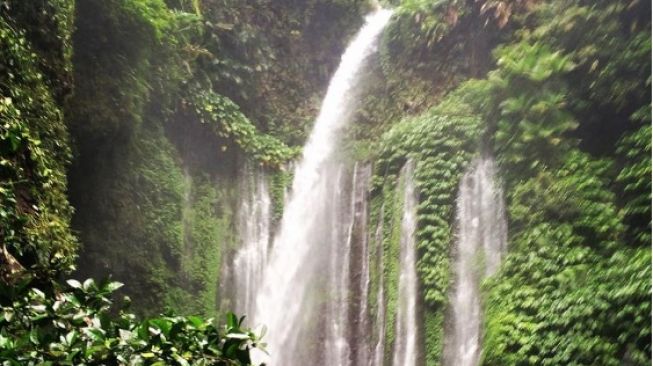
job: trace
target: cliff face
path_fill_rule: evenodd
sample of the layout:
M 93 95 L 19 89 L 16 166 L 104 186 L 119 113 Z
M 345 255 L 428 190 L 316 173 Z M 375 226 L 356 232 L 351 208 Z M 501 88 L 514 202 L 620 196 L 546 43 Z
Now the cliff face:
M 451 323 L 450 298 L 456 279 L 450 264 L 458 254 L 455 248 L 455 199 L 459 182 L 473 155 L 494 156 L 498 162 L 498 175 L 506 196 L 509 231 L 508 253 L 498 273 L 482 284 L 484 317 L 481 363 L 489 365 L 538 364 L 645 364 L 650 362 L 650 256 L 650 16 L 650 4 L 635 2 L 627 4 L 550 1 L 455 1 L 437 2 L 403 1 L 386 36 L 382 71 L 386 87 L 377 87 L 384 102 L 370 98 L 370 110 L 384 111 L 371 121 L 387 121 L 379 145 L 373 137 L 367 151 L 381 151 L 370 156 L 377 166 L 373 198 L 377 212 L 373 216 L 391 226 L 393 215 L 392 199 L 400 167 L 408 159 L 417 160 L 415 173 L 421 203 L 418 213 L 418 271 L 422 285 L 424 362 L 429 365 L 440 364 Z M 385 271 L 383 282 L 388 284 L 388 314 L 396 302 L 392 282 L 397 273 Z M 385 233 L 385 253 L 394 253 L 399 243 L 391 228 Z M 390 318 L 386 344 L 392 344 L 392 322 Z M 417 117 L 401 117 L 407 112 Z
M 43 281 L 71 268 L 75 259 L 77 242 L 70 229 L 71 208 L 66 197 L 67 186 L 66 171 L 71 158 L 68 131 L 63 115 L 63 104 L 70 92 L 72 44 L 70 39 L 73 19 L 72 3 L 68 1 L 55 1 L 36 4 L 10 1 L 0 3 L 0 52 L 2 56 L 0 63 L 0 119 L 2 123 L 0 130 L 0 238 L 2 242 L 2 276 L 11 282 L 15 280 L 18 272 L 26 272 Z
M 153 313 L 169 306 L 185 312 L 214 314 L 218 306 L 218 287 L 222 255 L 236 245 L 234 212 L 238 201 L 238 176 L 247 159 L 274 171 L 296 152 L 290 145 L 304 141 L 304 127 L 312 118 L 328 77 L 349 34 L 356 28 L 363 5 L 355 0 L 336 3 L 321 1 L 302 2 L 238 1 L 167 2 L 153 1 L 78 1 L 74 48 L 75 92 L 67 113 L 74 140 L 76 156 L 71 171 L 71 201 L 78 211 L 73 222 L 83 244 L 79 265 L 79 275 L 101 277 L 110 273 L 118 280 L 132 284 L 124 291 L 133 297 L 136 310 Z
M 650 364 L 650 239 L 651 144 L 650 109 L 650 2 L 582 1 L 404 0 L 390 2 L 396 11 L 365 76 L 354 121 L 345 131 L 339 156 L 352 165 L 360 161 L 372 166 L 369 191 L 369 253 L 380 253 L 369 265 L 368 310 L 371 330 L 383 323 L 385 360 L 392 360 L 398 292 L 401 211 L 400 170 L 412 159 L 418 204 L 416 234 L 419 318 L 419 362 L 430 365 L 442 364 L 455 279 L 456 201 L 461 180 L 474 158 L 492 156 L 497 162 L 497 176 L 505 195 L 508 224 L 508 252 L 498 272 L 480 285 L 483 314 L 481 363 L 489 365 L 538 364 Z M 45 281 L 78 267 L 78 276 L 112 277 L 123 282 L 139 313 L 155 313 L 169 306 L 185 313 L 213 314 L 221 307 L 220 276 L 239 246 L 237 214 L 243 193 L 241 178 L 245 167 L 260 169 L 268 179 L 273 223 L 280 218 L 289 177 L 287 164 L 297 157 L 343 48 L 371 6 L 363 0 L 73 0 L 24 1 L 0 0 L 0 233 L 4 280 L 13 281 L 16 272 L 28 272 Z

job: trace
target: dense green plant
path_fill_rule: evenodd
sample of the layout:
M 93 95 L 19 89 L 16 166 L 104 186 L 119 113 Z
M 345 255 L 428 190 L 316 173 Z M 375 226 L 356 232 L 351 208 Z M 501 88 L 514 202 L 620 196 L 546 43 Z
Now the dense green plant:
M 89 276 L 101 276 L 110 270 L 118 280 L 131 284 L 123 292 L 143 295 L 133 298 L 136 312 L 156 312 L 169 305 L 180 311 L 211 313 L 219 307 L 218 287 L 220 263 L 235 244 L 233 216 L 236 204 L 238 162 L 248 160 L 268 167 L 279 179 L 275 184 L 275 215 L 280 217 L 286 180 L 275 170 L 298 152 L 281 141 L 301 144 L 305 135 L 302 126 L 312 121 L 315 101 L 336 62 L 346 35 L 358 21 L 363 0 L 329 1 L 199 0 L 115 0 L 107 1 L 89 0 L 76 2 L 76 31 L 74 35 L 75 95 L 67 112 L 75 144 L 76 159 L 71 170 L 71 201 L 78 211 L 73 223 L 84 245 L 81 252 L 80 273 Z M 314 63 L 326 66 L 316 70 Z
M 403 196 L 400 187 L 400 182 L 393 180 L 383 181 L 383 190 L 377 193 L 372 199 L 372 227 L 381 227 L 381 232 L 374 242 L 376 253 L 382 253 L 382 267 L 374 266 L 374 273 L 371 277 L 372 289 L 377 290 L 372 292 L 374 301 L 369 303 L 375 306 L 374 313 L 380 311 L 376 306 L 378 301 L 377 297 L 378 286 L 383 286 L 383 302 L 385 306 L 384 342 L 385 350 L 391 350 L 395 339 L 396 311 L 399 299 L 398 298 L 400 267 L 400 243 Z M 379 341 L 380 334 L 376 334 L 376 341 Z M 391 353 L 386 351 L 386 357 Z
M 650 16 L 650 5 L 642 2 L 526 1 L 402 1 L 382 45 L 382 60 L 390 103 L 404 103 L 396 109 L 412 112 L 438 101 L 437 112 L 422 114 L 455 117 L 481 117 L 486 148 L 496 154 L 507 194 L 510 229 L 510 252 L 502 271 L 484 286 L 487 307 L 484 363 L 490 365 L 537 364 L 646 364 L 650 362 L 650 114 Z M 441 177 L 423 175 L 428 187 L 420 186 L 420 199 L 441 216 L 431 224 L 420 221 L 419 235 L 421 248 L 439 248 L 435 256 L 419 253 L 425 303 L 424 322 L 425 362 L 439 365 L 443 313 L 436 310 L 447 303 L 448 259 L 456 185 L 466 160 L 427 158 Z M 420 160 L 426 150 L 432 157 L 453 150 L 460 154 L 460 142 L 455 138 L 446 146 L 421 144 L 417 154 L 403 147 L 421 138 L 403 130 L 392 140 L 383 140 L 385 149 L 405 158 L 419 156 L 416 174 L 420 182 Z M 403 160 L 388 161 L 382 152 L 376 174 L 392 180 Z M 443 100 L 438 100 L 443 89 L 435 90 L 432 81 L 440 73 L 450 77 L 441 81 L 444 91 L 470 74 L 482 78 L 463 82 Z M 390 189 L 381 179 L 375 189 Z M 448 62 L 454 54 L 464 58 L 459 62 Z M 474 48 L 473 52 L 460 43 L 464 40 Z M 483 68 L 493 69 L 483 78 Z M 428 260 L 441 257 L 445 262 Z
M 16 29 L 20 29 L 29 45 L 30 51 L 38 55 L 35 62 L 43 76 L 43 81 L 51 91 L 54 99 L 60 106 L 71 92 L 72 84 L 72 36 L 74 17 L 74 0 L 27 1 L 13 0 L 2 0 L 0 4 L 0 15 L 10 21 Z
M 260 133 L 244 114 L 240 111 L 238 106 L 228 98 L 211 92 L 200 92 L 194 102 L 196 112 L 203 123 L 213 123 L 215 133 L 221 137 L 230 139 L 246 153 L 261 164 L 278 167 L 298 154 L 296 149 L 291 149 L 279 140 L 270 135 Z
M 188 99 L 183 85 L 193 77 L 193 62 L 201 50 L 192 42 L 199 33 L 198 15 L 176 11 L 160 0 L 143 1 L 86 1 L 77 3 L 77 30 L 74 37 L 75 53 L 76 93 L 67 110 L 77 154 L 71 173 L 71 199 L 78 211 L 73 223 L 84 245 L 78 270 L 86 276 L 101 277 L 110 272 L 119 280 L 130 284 L 123 292 L 134 296 L 134 310 L 139 313 L 157 313 L 167 306 L 184 312 L 213 314 L 219 306 L 217 293 L 222 242 L 230 242 L 230 211 L 228 207 L 228 181 L 217 183 L 215 168 L 206 168 L 196 156 L 205 154 L 204 160 L 219 157 L 219 147 L 204 154 L 213 145 L 197 139 L 190 153 L 183 141 L 199 129 L 198 118 L 186 120 L 183 130 L 175 126 L 180 99 Z
M 650 364 L 650 311 L 650 268 L 651 248 L 624 248 L 622 243 L 624 227 L 612 194 L 601 177 L 607 165 L 600 162 L 592 162 L 584 155 L 575 153 L 568 156 L 560 169 L 540 172 L 537 176 L 516 186 L 511 194 L 509 211 L 512 223 L 511 250 L 498 276 L 489 282 L 486 343 L 484 364 L 491 365 L 534 364 L 551 364 L 621 365 L 625 362 L 638 365 Z
M 449 270 L 449 254 L 453 236 L 454 204 L 458 183 L 467 165 L 474 154 L 478 153 L 477 144 L 480 135 L 478 118 L 465 112 L 465 106 L 452 98 L 447 100 L 439 106 L 418 117 L 406 119 L 395 125 L 384 135 L 381 143 L 383 147 L 378 155 L 374 181 L 374 194 L 393 198 L 394 182 L 402 166 L 409 158 L 415 161 L 415 180 L 419 196 L 418 215 L 417 248 L 419 255 L 417 268 L 423 295 L 425 325 L 424 332 L 427 342 L 425 349 L 425 359 L 428 365 L 439 364 L 443 341 L 443 325 L 450 279 Z M 394 314 L 397 288 L 392 286 L 399 271 L 392 264 L 396 259 L 399 242 L 398 229 L 401 218 L 400 205 L 394 204 L 385 197 L 383 203 L 384 210 L 385 280 L 387 287 L 387 314 Z M 393 315 L 387 318 L 386 349 L 390 349 L 393 341 Z
M 260 130 L 268 132 L 290 145 L 302 145 L 316 112 L 316 108 L 348 38 L 362 21 L 362 15 L 368 0 L 309 0 L 305 1 L 287 0 L 202 0 L 201 6 L 207 24 L 201 46 L 208 51 L 200 60 L 200 72 L 210 81 L 214 91 L 233 100 Z
M 72 211 L 66 196 L 67 183 L 66 168 L 71 156 L 68 141 L 68 134 L 60 105 L 55 99 L 55 94 L 41 68 L 41 64 L 24 31 L 3 9 L 0 13 L 0 100 L 0 235 L 4 263 L 11 262 L 14 257 L 20 265 L 42 277 L 47 277 L 69 269 L 73 261 L 77 242 L 70 231 L 69 224 Z M 3 268 L 0 272 L 6 272 L 8 268 Z
M 293 174 L 291 170 L 292 165 L 289 164 L 272 173 L 270 180 L 270 196 L 272 203 L 272 215 L 271 220 L 273 223 L 277 223 L 281 220 L 287 192 L 291 187 L 293 178 Z
M 420 113 L 439 103 L 443 95 L 462 82 L 471 77 L 481 77 L 494 65 L 491 56 L 492 49 L 508 36 L 525 10 L 529 1 L 441 0 L 401 0 L 393 1 L 396 5 L 395 15 L 384 35 L 380 47 L 381 63 L 386 83 L 386 91 L 391 97 L 385 101 L 386 108 L 391 105 L 396 112 Z M 376 118 L 387 120 L 383 113 Z
M 619 143 L 618 151 L 626 162 L 617 177 L 618 182 L 623 185 L 624 198 L 625 202 L 623 208 L 629 233 L 633 241 L 639 245 L 648 246 L 651 241 L 651 162 L 650 158 L 651 146 L 650 105 L 644 109 L 646 116 L 644 120 L 648 122 L 637 130 L 623 137 Z
M 650 36 L 646 24 L 634 11 L 638 4 L 600 2 L 591 5 L 580 2 L 552 1 L 537 6 L 532 13 L 532 28 L 521 29 L 514 40 L 496 50 L 497 69 L 489 73 L 487 79 L 476 82 L 482 92 L 475 98 L 475 110 L 484 115 L 505 180 L 510 224 L 510 252 L 500 273 L 486 285 L 487 307 L 484 365 L 537 364 L 585 364 L 589 365 L 648 364 L 651 356 L 650 329 L 650 216 L 644 217 L 650 210 L 650 154 L 649 119 L 644 111 L 650 111 L 650 78 L 646 65 L 650 65 Z M 616 180 L 620 187 L 609 183 Z
M 115 164 L 107 164 L 106 168 L 95 170 L 100 178 L 110 173 L 114 179 L 101 179 L 94 184 L 90 192 L 80 191 L 90 202 L 79 202 L 79 210 L 90 214 L 75 218 L 76 227 L 83 229 L 79 237 L 88 244 L 82 253 L 79 265 L 81 274 L 104 276 L 109 270 L 118 280 L 131 284 L 124 291 L 134 298 L 134 311 L 154 313 L 165 307 L 208 315 L 218 309 L 217 283 L 219 279 L 222 245 L 233 241 L 230 228 L 233 215 L 228 203 L 228 182 L 218 182 L 207 173 L 202 173 L 198 168 L 180 166 L 179 159 L 180 152 L 167 140 L 161 127 L 147 123 L 148 128 L 136 133 L 131 143 L 123 147 Z M 126 165 L 119 163 L 125 160 L 131 162 Z
M 14 287 L 2 287 L 2 317 L 0 321 L 0 359 L 3 365 L 128 365 L 250 365 L 249 349 L 264 346 L 257 335 L 240 327 L 243 320 L 230 313 L 226 317 L 227 322 L 223 329 L 216 327 L 212 321 L 193 316 L 183 317 L 168 313 L 157 317 L 141 320 L 123 308 L 116 308 L 111 299 L 112 293 L 123 285 L 117 282 L 108 282 L 97 283 L 90 279 L 81 283 L 76 280 L 68 280 L 66 285 L 55 285 L 43 291 L 27 280 Z

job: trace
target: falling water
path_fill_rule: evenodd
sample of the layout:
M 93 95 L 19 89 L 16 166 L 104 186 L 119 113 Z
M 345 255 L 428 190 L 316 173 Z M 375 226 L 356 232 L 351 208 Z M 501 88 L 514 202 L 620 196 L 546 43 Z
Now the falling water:
M 372 171 L 370 165 L 362 165 L 356 164 L 353 175 L 352 196 L 352 216 L 349 239 L 352 253 L 351 259 L 352 267 L 349 287 L 353 289 L 352 296 L 353 315 L 350 322 L 353 326 L 350 342 L 353 346 L 353 365 L 360 365 L 365 366 L 369 364 L 371 358 L 369 344 L 365 341 L 369 339 L 370 327 L 368 302 L 370 281 L 369 265 L 373 258 L 369 250 L 368 229 L 368 191 Z
M 263 269 L 267 261 L 270 241 L 271 202 L 266 177 L 263 171 L 259 169 L 252 169 L 246 165 L 241 174 L 240 183 L 240 195 L 241 199 L 238 209 L 238 235 L 241 241 L 241 246 L 234 259 L 232 265 L 234 310 L 240 314 L 254 314 L 256 295 L 258 293 L 259 285 L 262 281 Z
M 354 167 L 350 182 L 343 181 L 345 169 L 341 166 L 334 187 L 340 187 L 335 190 L 331 201 L 334 205 L 329 213 L 329 219 L 325 224 L 329 225 L 331 239 L 327 246 L 330 250 L 329 257 L 329 269 L 325 274 L 328 279 L 328 298 L 325 311 L 321 316 L 326 328 L 323 353 L 325 365 L 345 365 L 352 364 L 352 360 L 357 360 L 354 365 L 361 364 L 359 360 L 368 360 L 368 349 L 365 339 L 367 335 L 367 289 L 369 276 L 367 250 L 367 195 L 371 170 L 369 165 L 361 166 L 357 163 Z
M 373 354 L 374 356 L 370 363 L 370 366 L 383 366 L 385 346 L 385 326 L 386 318 L 384 282 L 384 266 L 383 227 L 383 220 L 385 208 L 382 204 L 377 225 L 374 235 L 374 239 L 376 247 L 376 259 L 379 282 L 376 295 L 377 296 L 376 307 L 376 311 L 377 311 L 374 323 L 376 326 L 376 343 L 373 349 Z
M 417 362 L 417 296 L 418 284 L 416 266 L 415 234 L 417 223 L 416 211 L 417 207 L 417 197 L 413 180 L 414 165 L 412 161 L 408 161 L 402 170 L 401 175 L 404 188 L 403 205 L 403 213 L 401 226 L 400 247 L 400 271 L 397 312 L 395 331 L 395 341 L 393 353 L 393 366 L 414 366 Z
M 350 350 L 347 344 L 336 338 L 347 339 L 343 324 L 333 325 L 348 320 L 338 317 L 321 323 L 316 313 L 337 306 L 327 297 L 334 294 L 329 291 L 329 282 L 343 280 L 332 276 L 330 265 L 335 257 L 348 258 L 348 235 L 340 236 L 340 219 L 347 223 L 348 218 L 333 218 L 335 205 L 341 205 L 341 196 L 338 192 L 341 182 L 331 182 L 331 177 L 338 176 L 342 182 L 343 175 L 332 157 L 338 140 L 338 133 L 351 118 L 354 111 L 355 89 L 366 59 L 375 51 L 377 38 L 391 17 L 391 11 L 379 9 L 367 17 L 365 24 L 343 54 L 341 62 L 331 81 L 313 130 L 304 148 L 302 159 L 296 168 L 292 187 L 278 234 L 275 239 L 256 302 L 255 323 L 267 325 L 273 335 L 267 338 L 271 360 L 260 354 L 253 355 L 256 361 L 268 361 L 268 365 L 302 365 L 307 364 L 336 366 L 350 364 Z M 330 347 L 324 350 L 316 349 L 312 343 L 322 340 Z M 333 253 L 333 245 L 346 245 L 340 252 Z M 338 268 L 336 272 L 349 272 L 349 268 Z M 348 294 L 342 294 L 335 297 L 343 296 L 346 301 Z M 332 364 L 325 360 L 336 360 Z
M 474 161 L 460 183 L 457 205 L 457 217 L 458 231 L 455 266 L 455 285 L 451 300 L 451 315 L 450 328 L 447 332 L 447 343 L 445 343 L 445 364 L 452 366 L 475 366 L 479 363 L 481 335 L 481 303 L 479 293 L 479 284 L 482 279 L 493 274 L 498 268 L 507 243 L 507 227 L 501 190 L 494 183 L 495 170 L 493 160 L 486 158 Z
M 331 197 L 330 205 L 333 205 L 328 212 L 328 219 L 325 223 L 330 228 L 329 232 L 330 240 L 324 243 L 330 249 L 328 270 L 325 274 L 328 280 L 328 297 L 325 312 L 321 315 L 326 327 L 326 332 L 324 344 L 324 364 L 329 365 L 345 365 L 350 356 L 351 349 L 348 340 L 348 333 L 347 320 L 349 316 L 349 287 L 348 280 L 350 276 L 351 236 L 347 226 L 351 221 L 353 205 L 345 201 L 344 185 L 343 183 L 344 169 L 341 164 L 338 170 L 337 179 L 334 185 L 335 189 Z M 352 185 L 356 185 L 354 173 Z

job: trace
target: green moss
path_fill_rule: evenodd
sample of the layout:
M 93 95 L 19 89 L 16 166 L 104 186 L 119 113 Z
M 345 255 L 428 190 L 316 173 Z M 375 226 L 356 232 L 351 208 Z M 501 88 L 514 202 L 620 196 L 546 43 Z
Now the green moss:
M 498 50 L 499 68 L 488 75 L 481 107 L 490 126 L 497 156 L 505 179 L 510 223 L 510 251 L 499 274 L 485 285 L 487 310 L 483 365 L 560 364 L 596 365 L 650 364 L 650 338 L 650 217 L 636 219 L 650 210 L 650 179 L 639 180 L 634 177 L 648 175 L 651 157 L 642 152 L 650 151 L 649 123 L 650 95 L 642 87 L 650 84 L 650 51 L 650 19 L 639 18 L 637 7 L 629 8 L 624 4 L 601 2 L 591 7 L 576 2 L 554 1 L 535 8 L 533 30 L 521 33 L 514 42 Z M 582 36 L 573 40 L 566 36 L 571 32 Z M 627 160 L 618 154 L 628 154 Z M 599 123 L 603 129 L 596 133 Z M 617 29 L 631 29 L 625 33 Z
M 386 305 L 385 330 L 385 358 L 390 360 L 395 339 L 396 314 L 398 299 L 400 268 L 400 238 L 401 240 L 402 205 L 403 191 L 393 181 L 389 180 L 384 186 L 383 195 L 384 206 L 383 207 L 383 247 L 384 245 L 383 257 L 384 269 L 383 267 L 385 303 Z
M 166 302 L 169 306 L 179 307 L 178 304 L 184 304 L 182 309 L 186 312 L 203 314 L 207 316 L 213 316 L 219 304 L 217 295 L 223 244 L 233 242 L 232 232 L 229 228 L 232 223 L 233 214 L 229 211 L 225 211 L 218 215 L 217 207 L 226 200 L 227 191 L 218 190 L 215 183 L 209 178 L 201 176 L 192 180 L 184 201 L 182 218 L 184 239 L 182 253 L 180 253 L 181 263 L 178 273 L 182 280 L 178 290 L 184 293 L 180 296 L 169 296 Z
M 270 195 L 272 203 L 272 212 L 271 223 L 279 223 L 283 215 L 284 206 L 286 197 L 286 193 L 291 187 L 293 178 L 293 174 L 288 167 L 287 167 L 274 171 L 270 175 Z
M 385 210 L 383 197 L 379 195 L 371 198 L 369 205 L 369 239 L 369 250 L 375 260 L 369 262 L 369 276 L 368 305 L 371 319 L 379 319 L 379 314 L 380 310 L 378 306 L 378 301 L 379 289 L 382 284 L 384 276 L 382 269 L 384 259 L 383 252 L 383 242 L 384 234 L 382 230 L 384 226 L 384 214 Z M 379 340 L 381 335 L 375 332 L 371 336 L 372 344 L 376 344 Z M 374 329 L 378 329 L 376 326 Z
M 248 118 L 242 113 L 237 105 L 228 98 L 211 92 L 199 92 L 194 98 L 193 102 L 195 106 L 197 115 L 202 123 L 210 123 L 215 134 L 220 137 L 229 139 L 261 165 L 268 165 L 277 168 L 281 165 L 297 155 L 298 150 L 290 148 L 279 140 L 269 135 L 260 133 Z
M 0 131 L 0 235 L 3 245 L 26 270 L 43 280 L 56 275 L 62 271 L 69 271 L 75 258 L 77 243 L 70 230 L 69 224 L 72 211 L 66 196 L 67 185 L 66 170 L 71 157 L 67 129 L 63 119 L 61 104 L 56 101 L 56 90 L 51 87 L 40 60 L 27 36 L 33 29 L 27 32 L 18 28 L 13 19 L 2 10 L 0 14 L 0 52 L 3 56 L 0 62 L 0 118 L 3 122 Z M 50 31 L 54 34 L 60 34 L 54 25 Z
M 385 251 L 384 255 L 387 311 L 386 336 L 386 351 L 391 352 L 393 341 L 393 334 L 397 292 L 400 224 L 401 220 L 401 204 L 395 202 L 397 181 L 400 169 L 409 158 L 416 162 L 415 179 L 419 195 L 418 214 L 418 229 L 416 235 L 418 256 L 417 269 L 421 287 L 425 324 L 424 328 L 425 358 L 429 365 L 439 364 L 442 350 L 443 325 L 444 313 L 447 303 L 449 284 L 449 255 L 453 236 L 451 230 L 453 226 L 456 193 L 459 181 L 471 157 L 478 152 L 476 142 L 480 138 L 479 119 L 465 113 L 466 104 L 446 99 L 440 106 L 414 118 L 408 118 L 395 125 L 383 137 L 379 145 L 383 146 L 376 160 L 373 195 L 382 199 L 388 227 L 384 227 Z
M 187 313 L 213 314 L 218 309 L 217 294 L 222 245 L 232 241 L 232 214 L 229 203 L 231 181 L 217 182 L 204 173 L 184 170 L 178 150 L 166 138 L 162 128 L 147 124 L 148 128 L 138 133 L 129 145 L 125 146 L 106 171 L 96 171 L 99 182 L 87 193 L 93 200 L 80 205 L 80 211 L 87 217 L 77 217 L 76 222 L 82 241 L 88 245 L 82 253 L 79 271 L 101 277 L 110 273 L 117 279 L 131 284 L 123 290 L 134 299 L 134 304 L 139 311 L 150 313 L 169 307 Z M 107 174 L 113 174 L 114 180 L 103 179 Z
M 614 204 L 614 196 L 600 177 L 605 174 L 605 163 L 591 161 L 587 156 L 573 152 L 566 158 L 563 166 L 556 170 L 545 171 L 517 185 L 509 196 L 511 221 L 511 251 L 499 275 L 486 285 L 488 289 L 485 364 L 519 364 L 524 360 L 529 360 L 529 364 L 592 364 L 621 365 L 624 357 L 632 357 L 634 364 L 642 364 L 651 348 L 645 339 L 650 337 L 650 293 L 650 268 L 647 263 L 650 259 L 650 248 L 634 249 L 620 249 L 624 231 L 623 219 Z M 620 263 L 628 257 L 629 263 Z
M 90 0 L 78 2 L 74 52 L 76 94 L 67 111 L 77 155 L 71 174 L 71 199 L 78 210 L 74 223 L 84 243 L 80 273 L 99 277 L 111 273 L 128 284 L 124 291 L 133 295 L 136 310 L 150 313 L 170 305 L 184 312 L 209 312 L 216 310 L 218 274 L 224 250 L 235 250 L 233 215 L 237 162 L 248 160 L 276 169 L 297 153 L 273 134 L 291 129 L 303 137 L 296 120 L 311 121 L 314 113 L 311 96 L 317 96 L 337 59 L 326 45 L 324 50 L 301 54 L 318 38 L 337 48 L 345 43 L 343 35 L 358 21 L 360 1 L 337 3 L 318 1 L 298 5 L 294 2 L 269 4 L 243 1 L 180 1 Z M 276 221 L 281 217 L 285 189 L 290 182 L 290 174 L 274 171 L 270 183 Z M 316 78 L 313 59 L 329 65 Z M 272 50 L 271 43 L 289 49 Z M 296 145 L 300 140 L 284 135 Z M 312 26 L 321 31 L 309 32 Z M 308 75 L 305 80 L 296 75 Z
M 20 29 L 29 45 L 30 51 L 38 55 L 36 64 L 43 75 L 43 81 L 51 92 L 53 98 L 60 107 L 71 92 L 72 84 L 72 65 L 71 60 L 73 52 L 72 41 L 72 33 L 74 29 L 74 0 L 25 1 L 15 0 L 5 0 L 0 11 L 0 15 L 9 21 L 15 29 Z
M 440 311 L 436 312 L 428 311 L 424 313 L 424 323 L 423 327 L 424 331 L 424 341 L 423 345 L 424 349 L 424 361 L 426 366 L 432 366 L 441 365 L 442 350 L 443 350 L 445 338 L 444 329 L 444 322 L 445 316 L 444 312 Z

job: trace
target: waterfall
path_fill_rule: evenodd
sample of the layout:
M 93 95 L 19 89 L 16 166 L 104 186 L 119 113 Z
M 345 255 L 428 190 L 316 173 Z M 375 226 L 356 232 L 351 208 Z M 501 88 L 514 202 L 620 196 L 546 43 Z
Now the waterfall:
M 376 311 L 377 311 L 375 319 L 376 333 L 375 333 L 377 341 L 373 349 L 373 358 L 370 363 L 370 366 L 383 366 L 385 346 L 385 325 L 386 319 L 384 281 L 384 266 L 383 227 L 383 220 L 385 209 L 384 205 L 382 205 L 380 211 L 376 229 L 374 235 L 374 239 L 376 246 L 376 254 L 377 272 L 379 280 L 377 291 Z
M 329 256 L 329 265 L 328 270 L 325 274 L 328 280 L 328 300 L 323 318 L 326 328 L 326 334 L 323 353 L 325 357 L 325 365 L 346 365 L 350 356 L 350 346 L 348 342 L 348 333 L 347 320 L 349 316 L 349 287 L 348 280 L 350 276 L 351 237 L 348 225 L 351 221 L 353 207 L 344 202 L 343 181 L 344 170 L 343 165 L 339 166 L 334 192 L 331 197 L 331 203 L 336 205 L 329 210 L 329 235 L 331 240 L 326 244 L 330 251 Z M 356 185 L 354 173 L 352 186 Z
M 479 292 L 479 285 L 482 280 L 491 275 L 498 269 L 501 258 L 506 249 L 507 237 L 507 227 L 502 192 L 494 182 L 495 171 L 493 159 L 485 158 L 475 160 L 460 182 L 457 204 L 457 229 L 456 258 L 454 266 L 455 284 L 451 299 L 451 317 L 444 350 L 445 364 L 452 366 L 478 366 L 481 348 L 481 302 Z
M 373 258 L 369 250 L 368 229 L 368 191 L 372 172 L 371 165 L 361 166 L 357 163 L 354 169 L 352 191 L 352 216 L 349 242 L 352 246 L 352 275 L 350 287 L 354 290 L 352 294 L 352 304 L 355 316 L 352 316 L 353 331 L 351 337 L 351 342 L 354 346 L 353 352 L 355 356 L 353 365 L 367 366 L 370 361 L 370 345 L 366 342 L 369 338 L 370 330 L 368 299 L 370 280 L 369 265 Z
M 350 354 L 351 350 L 347 343 L 346 318 L 330 316 L 327 321 L 315 315 L 342 305 L 328 296 L 347 301 L 349 295 L 330 291 L 329 283 L 349 281 L 349 263 L 342 268 L 334 268 L 339 261 L 348 262 L 350 252 L 348 229 L 343 236 L 341 222 L 348 222 L 349 218 L 339 214 L 343 209 L 344 192 L 339 192 L 344 174 L 334 161 L 333 153 L 337 145 L 339 131 L 351 118 L 354 111 L 355 89 L 366 60 L 376 49 L 376 40 L 391 17 L 392 11 L 379 9 L 367 17 L 364 25 L 343 54 L 341 62 L 331 81 L 312 132 L 304 148 L 302 158 L 296 167 L 291 191 L 284 209 L 284 214 L 263 274 L 263 280 L 256 300 L 255 323 L 267 325 L 272 336 L 267 337 L 269 357 L 256 352 L 253 356 L 256 362 L 267 361 L 267 365 L 302 365 L 306 364 L 335 366 L 351 364 Z M 329 349 L 322 350 L 314 348 L 321 342 L 329 345 Z M 351 210 L 345 202 L 344 211 Z
M 330 252 L 329 270 L 325 273 L 328 279 L 328 299 L 325 312 L 322 316 L 326 329 L 323 353 L 325 365 L 357 365 L 368 358 L 368 348 L 365 340 L 367 336 L 367 287 L 369 283 L 367 248 L 367 196 L 371 167 L 367 165 L 361 166 L 357 163 L 354 167 L 349 185 L 344 179 L 344 169 L 341 164 L 331 203 L 337 204 L 329 214 L 330 235 L 331 239 L 328 245 Z
M 395 340 L 392 366 L 415 366 L 417 362 L 417 311 L 418 281 L 416 267 L 415 233 L 417 224 L 417 197 L 413 180 L 414 164 L 409 160 L 401 170 L 401 181 L 403 185 L 403 211 L 400 238 L 400 270 L 397 311 L 395 331 Z
M 270 241 L 271 201 L 266 177 L 262 169 L 253 169 L 246 165 L 241 174 L 240 183 L 240 199 L 237 217 L 238 233 L 241 243 L 240 248 L 236 254 L 232 266 L 232 278 L 234 309 L 238 314 L 255 314 L 255 301 L 259 286 L 262 281 L 263 269 L 267 261 Z

